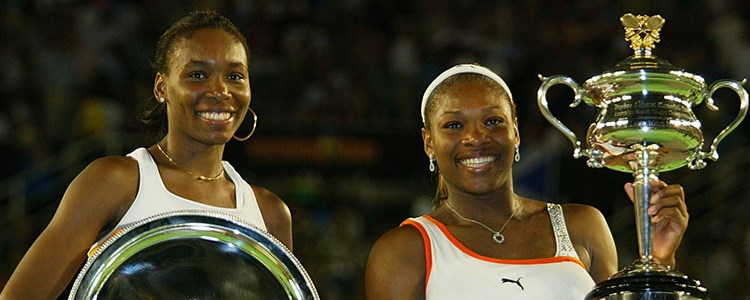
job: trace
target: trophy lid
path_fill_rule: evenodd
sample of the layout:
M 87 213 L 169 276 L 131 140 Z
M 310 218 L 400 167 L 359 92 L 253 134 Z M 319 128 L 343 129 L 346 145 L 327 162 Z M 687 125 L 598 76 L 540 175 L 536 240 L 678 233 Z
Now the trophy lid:
M 649 16 L 628 13 L 619 18 L 625 30 L 625 40 L 630 42 L 630 46 L 634 51 L 633 55 L 616 64 L 614 68 L 604 73 L 590 78 L 582 85 L 586 92 L 583 97 L 584 101 L 599 106 L 610 99 L 629 94 L 638 93 L 656 93 L 673 95 L 687 100 L 693 104 L 698 104 L 703 101 L 705 90 L 705 80 L 700 76 L 685 71 L 674 66 L 666 60 L 653 55 L 652 51 L 660 40 L 660 31 L 666 20 L 659 15 Z

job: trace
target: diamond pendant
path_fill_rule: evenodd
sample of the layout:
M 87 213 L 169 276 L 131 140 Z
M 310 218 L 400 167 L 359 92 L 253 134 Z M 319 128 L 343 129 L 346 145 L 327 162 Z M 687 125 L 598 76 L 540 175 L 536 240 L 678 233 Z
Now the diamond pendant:
M 495 232 L 492 237 L 495 242 L 499 244 L 502 244 L 505 240 L 505 239 L 504 235 L 499 232 Z

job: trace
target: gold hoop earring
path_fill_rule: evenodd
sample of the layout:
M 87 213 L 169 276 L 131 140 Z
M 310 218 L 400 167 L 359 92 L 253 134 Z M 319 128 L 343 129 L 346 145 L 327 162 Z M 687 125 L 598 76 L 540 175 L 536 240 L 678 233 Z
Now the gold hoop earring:
M 256 128 L 257 124 L 257 115 L 254 111 L 254 110 L 249 107 L 248 108 L 248 112 L 251 112 L 253 116 L 253 127 L 251 131 L 247 136 L 240 138 L 236 136 L 236 132 L 233 136 L 234 139 L 238 141 L 244 141 L 250 138 L 253 134 Z M 245 116 L 246 118 L 248 117 L 246 116 Z

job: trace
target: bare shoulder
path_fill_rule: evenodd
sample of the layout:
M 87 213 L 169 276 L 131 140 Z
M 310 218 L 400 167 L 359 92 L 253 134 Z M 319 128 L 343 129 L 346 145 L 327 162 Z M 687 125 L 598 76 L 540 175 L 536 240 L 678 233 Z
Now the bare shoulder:
M 415 226 L 401 226 L 396 228 L 391 229 L 378 238 L 372 247 L 370 254 L 370 260 L 374 259 L 383 260 L 394 260 L 403 259 L 411 264 L 418 262 L 411 259 L 419 258 L 424 262 L 425 253 L 424 242 L 421 234 Z
M 85 208 L 91 205 L 97 205 L 110 204 L 107 207 L 114 209 L 123 204 L 129 204 L 128 200 L 133 200 L 137 192 L 139 178 L 137 161 L 123 156 L 108 156 L 94 160 L 83 170 L 76 177 L 71 183 L 65 193 L 62 204 L 66 204 L 66 202 L 71 202 L 79 209 Z
M 605 221 L 604 217 L 600 210 L 590 205 L 570 203 L 571 204 L 562 204 L 563 211 L 566 218 L 567 223 L 577 223 L 590 224 L 590 222 L 600 222 Z
M 257 186 L 252 186 L 253 191 L 259 204 L 263 208 L 269 208 L 272 210 L 268 212 L 283 213 L 289 214 L 288 208 L 286 204 L 279 196 L 267 189 L 263 187 Z
M 279 196 L 267 189 L 259 186 L 252 186 L 257 202 L 262 214 L 267 229 L 269 233 L 278 239 L 290 249 L 292 249 L 292 224 L 291 213 L 287 205 Z
M 564 204 L 563 207 L 566 223 L 570 237 L 582 261 L 587 267 L 591 275 L 597 282 L 607 278 L 616 271 L 618 262 L 615 244 L 610 229 L 604 216 L 597 208 L 588 205 L 578 204 Z
M 377 239 L 371 249 L 367 262 L 365 276 L 365 291 L 368 299 L 424 299 L 424 286 L 426 270 L 425 245 L 420 232 L 413 226 L 402 226 L 390 230 Z
M 50 225 L 58 230 L 65 228 L 76 228 L 71 230 L 78 230 L 83 233 L 96 234 L 107 224 L 111 222 L 130 206 L 137 193 L 139 176 L 137 162 L 132 159 L 122 156 L 109 156 L 94 160 L 79 173 L 68 186 L 63 196 L 57 211 Z
M 127 180 L 138 179 L 138 164 L 136 160 L 123 156 L 105 156 L 97 159 L 93 161 L 83 170 L 82 174 L 93 175 L 97 176 L 102 174 L 101 180 Z
M 107 156 L 95 159 L 91 162 L 76 176 L 71 184 L 74 185 L 82 181 L 87 184 L 94 182 L 101 184 L 115 183 L 119 184 L 130 181 L 137 183 L 138 177 L 138 163 L 133 159 L 123 156 Z
M 583 204 L 564 204 L 562 205 L 566 223 L 569 233 L 574 240 L 587 240 L 593 237 L 598 237 L 602 235 L 609 235 L 610 233 L 608 225 L 604 216 L 598 209 L 592 206 Z

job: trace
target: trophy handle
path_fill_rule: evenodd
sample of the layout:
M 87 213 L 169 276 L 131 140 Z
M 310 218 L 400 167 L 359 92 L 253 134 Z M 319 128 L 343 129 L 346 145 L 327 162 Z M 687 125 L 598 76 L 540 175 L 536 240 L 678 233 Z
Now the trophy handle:
M 574 109 L 581 103 L 583 91 L 578 83 L 570 77 L 561 75 L 557 75 L 546 77 L 537 75 L 542 82 L 537 94 L 538 100 L 538 107 L 545 118 L 557 129 L 570 140 L 574 147 L 573 157 L 577 159 L 584 155 L 591 158 L 587 163 L 590 167 L 603 167 L 600 157 L 590 149 L 583 149 L 580 142 L 573 131 L 572 131 L 553 115 L 549 108 L 546 95 L 549 88 L 555 85 L 562 84 L 568 86 L 574 91 L 575 95 L 574 101 L 569 106 Z
M 700 151 L 689 160 L 688 167 L 693 170 L 702 169 L 706 165 L 703 159 L 708 158 L 714 161 L 716 161 L 719 157 L 717 150 L 718 144 L 742 122 L 747 113 L 748 107 L 748 92 L 741 86 L 747 81 L 743 79 L 744 80 L 740 82 L 733 80 L 720 80 L 713 83 L 709 86 L 708 99 L 706 102 L 706 106 L 710 109 L 715 111 L 719 109 L 718 107 L 714 105 L 713 94 L 718 90 L 722 88 L 728 88 L 734 91 L 738 95 L 740 102 L 739 111 L 734 120 L 715 137 L 711 145 L 708 153 Z

